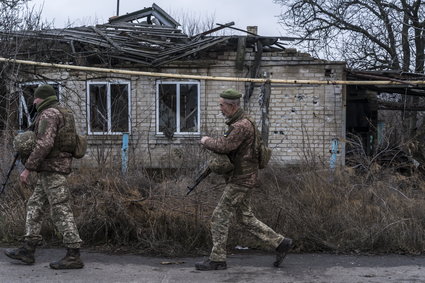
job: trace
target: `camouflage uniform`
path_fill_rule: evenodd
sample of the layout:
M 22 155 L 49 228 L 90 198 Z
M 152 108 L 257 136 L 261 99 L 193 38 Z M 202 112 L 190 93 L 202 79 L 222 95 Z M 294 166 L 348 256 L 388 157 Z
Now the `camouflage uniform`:
M 226 123 L 228 126 L 228 130 L 223 137 L 215 139 L 211 138 L 205 141 L 204 147 L 215 152 L 220 153 L 228 154 L 234 166 L 234 170 L 226 177 L 227 180 L 224 192 L 218 204 L 213 213 L 211 221 L 211 230 L 213 243 L 213 247 L 209 259 L 212 261 L 226 261 L 226 247 L 229 225 L 231 217 L 235 212 L 237 221 L 245 226 L 248 231 L 264 242 L 275 248 L 281 243 L 284 237 L 274 231 L 255 217 L 252 211 L 250 203 L 250 196 L 253 188 L 257 185 L 258 173 L 258 158 L 254 146 L 254 128 L 248 117 L 244 113 L 240 108 Z
M 68 248 L 80 248 L 81 240 L 75 223 L 73 214 L 70 203 L 70 193 L 66 184 L 66 176 L 71 172 L 72 154 L 68 152 L 61 152 L 58 147 L 57 142 L 58 131 L 65 123 L 64 118 L 60 111 L 56 109 L 57 103 L 53 103 L 39 113 L 35 121 L 34 129 L 36 136 L 36 145 L 25 164 L 25 168 L 31 171 L 37 171 L 37 183 L 34 191 L 27 204 L 26 230 L 25 239 L 31 242 L 39 242 L 41 239 L 40 231 L 43 218 L 50 205 L 50 213 L 55 226 L 62 235 L 64 245 Z

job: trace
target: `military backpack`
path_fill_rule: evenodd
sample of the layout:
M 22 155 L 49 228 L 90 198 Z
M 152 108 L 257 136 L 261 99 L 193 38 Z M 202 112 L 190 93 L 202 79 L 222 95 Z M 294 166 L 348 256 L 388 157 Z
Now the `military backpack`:
M 87 140 L 86 136 L 83 136 L 76 133 L 76 129 L 74 117 L 72 111 L 68 108 L 58 105 L 53 107 L 60 111 L 64 118 L 64 126 L 59 129 L 57 137 L 57 143 L 58 147 L 61 152 L 68 152 L 72 154 L 74 158 L 80 159 L 85 155 L 87 148 Z
M 246 118 L 252 123 L 254 130 L 254 151 L 257 155 L 258 157 L 258 161 L 259 169 L 264 169 L 268 164 L 271 158 L 272 154 L 272 149 L 267 146 L 264 142 L 259 131 L 256 126 L 255 122 L 250 118 Z

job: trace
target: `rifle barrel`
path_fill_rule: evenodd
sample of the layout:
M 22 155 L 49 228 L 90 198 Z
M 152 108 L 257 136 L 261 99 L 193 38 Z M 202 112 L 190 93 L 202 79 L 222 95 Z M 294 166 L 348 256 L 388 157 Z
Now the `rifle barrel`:
M 14 168 L 17 160 L 19 156 L 19 154 L 17 153 L 15 153 L 13 161 L 11 166 L 6 176 L 4 183 L 2 185 L 2 189 L 1 187 L 0 194 L 2 194 L 4 192 L 6 185 L 9 179 L 10 175 Z
M 211 173 L 211 169 L 208 167 L 206 167 L 202 172 L 196 179 L 193 185 L 192 186 L 188 186 L 187 189 L 188 190 L 186 196 L 190 194 L 203 180 L 204 179 Z

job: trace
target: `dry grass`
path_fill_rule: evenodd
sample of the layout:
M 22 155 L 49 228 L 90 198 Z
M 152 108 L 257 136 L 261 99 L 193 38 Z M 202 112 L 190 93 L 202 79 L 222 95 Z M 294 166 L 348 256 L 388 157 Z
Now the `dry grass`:
M 193 199 L 184 197 L 185 189 L 184 184 L 190 180 L 165 180 L 161 183 L 157 183 L 150 179 L 148 174 L 139 174 L 125 178 L 113 172 L 108 172 L 107 177 L 99 175 L 91 174 L 86 186 L 82 188 L 79 184 L 80 174 L 74 174 L 70 181 L 73 186 L 73 191 L 77 201 L 75 205 L 76 217 L 81 234 L 87 244 L 121 246 L 125 246 L 142 252 L 159 254 L 176 255 L 195 253 L 197 249 L 205 247 L 209 237 L 207 223 L 201 219 L 203 214 L 198 205 Z
M 425 184 L 420 174 L 414 174 L 408 177 L 401 175 L 392 169 L 380 169 L 372 173 L 374 178 L 367 178 L 365 174 L 342 168 L 335 171 L 313 171 L 300 174 L 298 170 L 293 171 L 269 170 L 263 180 L 269 180 L 264 185 L 263 189 L 258 192 L 263 201 L 257 208 L 259 217 L 268 220 L 272 227 L 297 240 L 297 248 L 301 251 L 326 251 L 349 252 L 355 251 L 368 252 L 383 252 L 420 253 L 424 250 L 425 244 L 424 230 L 425 226 Z M 274 212 L 266 208 L 274 207 Z
M 186 186 L 192 181 L 187 177 L 176 179 L 176 174 L 155 177 L 165 179 L 159 183 L 151 178 L 146 172 L 130 174 L 124 177 L 117 171 L 111 170 L 107 171 L 91 170 L 86 168 L 73 173 L 69 178 L 69 184 L 73 197 L 73 207 L 76 220 L 82 238 L 86 246 L 91 246 L 99 248 L 129 250 L 139 253 L 174 256 L 178 255 L 199 254 L 209 250 L 210 239 L 208 221 L 219 192 L 213 191 L 208 193 L 206 189 L 209 183 L 205 183 L 199 186 L 196 191 L 186 198 Z M 0 241 L 7 242 L 19 241 L 24 232 L 25 218 L 25 200 L 31 195 L 31 189 L 22 187 L 15 182 L 10 184 L 6 192 L 0 199 L 0 209 L 4 212 L 0 217 Z M 44 224 L 43 235 L 46 245 L 56 245 L 61 243 L 49 218 Z M 16 173 L 12 178 L 16 181 L 18 177 Z
M 408 176 L 402 175 L 392 168 L 386 168 L 371 164 L 367 172 L 344 168 L 331 171 L 309 164 L 302 171 L 296 168 L 269 168 L 261 173 L 262 186 L 253 192 L 253 198 L 259 200 L 253 203 L 256 215 L 275 230 L 296 240 L 296 250 L 301 252 L 322 251 L 349 252 L 396 252 L 414 254 L 421 253 L 425 247 L 425 183 L 420 173 L 414 172 Z M 211 245 L 209 230 L 209 219 L 222 191 L 217 177 L 210 177 L 189 196 L 185 197 L 186 187 L 194 176 L 188 172 L 176 172 L 155 177 L 142 170 L 131 172 L 125 178 L 113 170 L 105 171 L 82 169 L 70 175 L 69 182 L 74 199 L 74 210 L 79 229 L 86 246 L 128 250 L 141 253 L 171 256 L 208 253 Z M 4 242 L 17 241 L 24 231 L 25 211 L 24 201 L 32 192 L 13 183 L 0 199 L 0 240 Z M 238 225 L 232 225 L 229 237 L 229 248 L 238 244 L 257 248 L 256 243 Z M 50 221 L 46 221 L 43 233 L 47 246 L 61 243 Z M 11 180 L 17 180 L 16 171 Z

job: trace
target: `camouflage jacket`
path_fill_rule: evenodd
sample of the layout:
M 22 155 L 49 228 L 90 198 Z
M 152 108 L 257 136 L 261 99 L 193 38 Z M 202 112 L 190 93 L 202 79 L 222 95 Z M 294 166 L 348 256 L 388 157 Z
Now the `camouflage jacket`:
M 71 172 L 72 154 L 67 152 L 60 152 L 56 154 L 53 154 L 52 149 L 54 149 L 55 141 L 58 131 L 64 124 L 64 120 L 63 116 L 58 109 L 51 107 L 44 110 L 40 113 L 37 116 L 34 123 L 34 131 L 36 135 L 36 144 L 25 164 L 25 168 L 32 171 L 45 171 L 63 173 L 67 174 Z
M 249 187 L 253 187 L 257 185 L 258 173 L 258 158 L 254 149 L 255 138 L 254 133 L 254 128 L 251 122 L 247 118 L 242 109 L 241 109 L 225 123 L 228 124 L 228 129 L 224 136 L 217 138 L 210 138 L 204 143 L 204 147 L 215 152 L 228 154 L 228 155 L 234 166 L 234 170 L 227 176 L 228 182 Z

